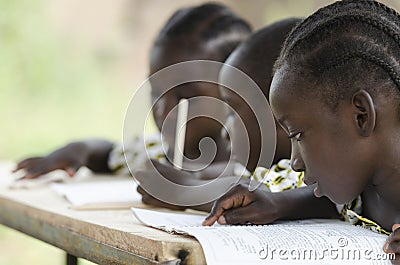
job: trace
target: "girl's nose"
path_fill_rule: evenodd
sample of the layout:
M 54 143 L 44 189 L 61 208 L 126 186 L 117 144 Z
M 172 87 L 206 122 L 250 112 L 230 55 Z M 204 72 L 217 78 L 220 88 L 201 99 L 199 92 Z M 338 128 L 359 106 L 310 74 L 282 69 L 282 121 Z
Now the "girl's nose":
M 164 122 L 167 117 L 170 119 L 175 118 L 175 117 L 177 114 L 177 105 L 179 102 L 177 98 L 171 95 L 167 94 L 165 94 L 160 100 L 158 108 L 159 108 L 159 112 Z
M 303 161 L 299 153 L 297 148 L 293 145 L 292 144 L 291 162 L 291 166 L 293 170 L 298 172 L 305 171 L 305 166 Z
M 234 121 L 234 119 L 230 114 L 227 118 L 221 131 L 221 138 L 226 140 L 229 141 L 230 141 L 230 139 Z

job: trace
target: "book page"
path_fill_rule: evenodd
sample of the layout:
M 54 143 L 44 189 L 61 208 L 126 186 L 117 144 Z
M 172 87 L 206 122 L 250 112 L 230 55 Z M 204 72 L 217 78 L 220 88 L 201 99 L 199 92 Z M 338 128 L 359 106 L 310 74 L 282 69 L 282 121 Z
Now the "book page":
M 170 231 L 181 231 L 193 236 L 199 241 L 204 251 L 207 263 L 220 265 L 225 264 L 346 264 L 350 263 L 357 264 L 390 264 L 389 257 L 382 249 L 387 237 L 360 227 L 353 226 L 348 223 L 337 220 L 324 220 L 320 219 L 312 220 L 280 222 L 276 224 L 268 225 L 222 226 L 203 227 L 199 225 L 204 220 L 204 216 L 195 217 L 184 214 L 167 213 L 138 209 L 132 209 L 135 214 L 144 224 Z
M 137 185 L 133 179 L 134 178 L 118 178 L 116 177 L 112 179 L 109 178 L 104 180 L 99 177 L 99 179 L 83 182 L 63 184 L 53 183 L 50 187 L 56 192 L 67 199 L 72 204 L 71 208 L 76 209 L 91 209 L 124 208 L 129 208 L 136 205 L 141 204 L 141 195 L 136 191 Z
M 133 213 L 138 220 L 144 224 L 167 231 L 168 232 L 173 232 L 187 234 L 185 231 L 179 230 L 179 228 L 184 227 L 197 226 L 201 226 L 202 223 L 205 217 L 204 215 L 194 214 L 177 213 L 161 212 L 150 210 L 144 209 L 132 208 Z

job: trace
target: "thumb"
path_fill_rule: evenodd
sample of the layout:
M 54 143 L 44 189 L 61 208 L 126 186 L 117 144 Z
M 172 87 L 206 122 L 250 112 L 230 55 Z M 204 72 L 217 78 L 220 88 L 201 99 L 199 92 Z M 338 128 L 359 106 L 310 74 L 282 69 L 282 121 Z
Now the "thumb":
M 79 169 L 81 167 L 78 165 L 71 165 L 67 167 L 66 166 L 65 170 L 70 177 L 74 177 Z
M 400 227 L 400 224 L 394 224 L 392 227 L 392 231 L 394 231 Z

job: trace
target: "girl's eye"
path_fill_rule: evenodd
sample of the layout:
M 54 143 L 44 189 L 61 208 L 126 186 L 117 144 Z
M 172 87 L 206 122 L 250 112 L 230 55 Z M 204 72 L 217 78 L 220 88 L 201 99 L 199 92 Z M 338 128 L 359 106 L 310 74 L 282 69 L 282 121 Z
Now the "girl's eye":
M 293 138 L 297 140 L 295 141 L 301 141 L 302 132 L 297 132 L 299 133 L 294 133 L 289 135 L 289 138 Z

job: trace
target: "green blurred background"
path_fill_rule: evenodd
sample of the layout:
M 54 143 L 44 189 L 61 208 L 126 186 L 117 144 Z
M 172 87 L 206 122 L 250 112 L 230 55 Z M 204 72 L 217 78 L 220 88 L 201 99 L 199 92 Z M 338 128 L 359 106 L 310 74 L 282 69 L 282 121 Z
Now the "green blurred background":
M 42 155 L 70 141 L 83 138 L 99 137 L 121 142 L 124 113 L 135 90 L 146 77 L 148 66 L 148 55 L 151 43 L 166 20 L 177 8 L 201 3 L 206 1 L 122 0 L 0 0 L 0 118 L 1 122 L 0 153 L 0 160 L 15 160 L 34 155 Z M 220 2 L 226 4 L 251 23 L 255 30 L 278 19 L 293 16 L 306 16 L 320 7 L 333 2 L 326 0 L 225 0 Z M 0 226 L 0 265 L 39 264 L 63 264 L 65 254 L 60 250 L 7 228 Z M 383 2 L 400 11 L 400 0 L 387 0 Z M 143 102 L 149 102 L 149 98 L 144 98 Z M 137 133 L 141 132 L 142 128 L 137 128 Z

